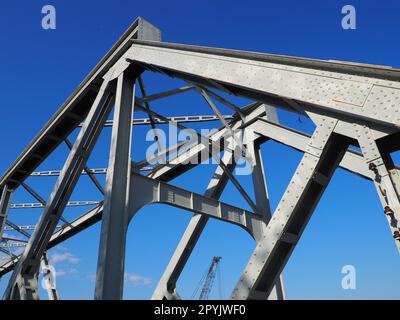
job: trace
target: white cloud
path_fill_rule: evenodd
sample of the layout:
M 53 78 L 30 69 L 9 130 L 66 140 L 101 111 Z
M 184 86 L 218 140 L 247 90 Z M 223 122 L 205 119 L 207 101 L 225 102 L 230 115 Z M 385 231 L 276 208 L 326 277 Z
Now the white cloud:
M 150 278 L 140 275 L 137 274 L 125 273 L 125 281 L 127 281 L 135 286 L 139 286 L 142 285 L 146 286 L 150 286 L 152 282 Z
M 70 252 L 65 252 L 63 253 L 54 253 L 50 255 L 49 263 L 54 266 L 55 265 L 61 263 L 67 263 L 75 265 L 79 263 L 80 259 L 78 258 Z
M 149 286 L 152 284 L 152 280 L 149 278 L 145 276 L 136 274 L 129 273 L 125 273 L 124 277 L 125 281 L 125 284 L 129 284 L 135 286 Z M 96 279 L 96 273 L 91 272 L 87 274 L 87 279 L 91 280 L 90 281 L 90 282 L 95 283 Z
M 49 254 L 49 265 L 55 270 L 56 276 L 60 277 L 78 274 L 79 272 L 76 266 L 81 260 L 77 257 L 66 248 L 64 247 L 58 248 L 57 246 L 56 252 Z
M 56 276 L 63 276 L 67 275 L 67 271 L 63 269 L 59 269 L 57 270 L 56 271 Z
M 76 274 L 80 272 L 75 268 L 71 268 L 70 270 L 69 268 L 69 273 L 72 274 Z
M 80 272 L 75 268 L 72 268 L 68 269 L 55 269 L 56 271 L 56 276 L 60 276 L 60 277 L 62 276 L 78 274 Z

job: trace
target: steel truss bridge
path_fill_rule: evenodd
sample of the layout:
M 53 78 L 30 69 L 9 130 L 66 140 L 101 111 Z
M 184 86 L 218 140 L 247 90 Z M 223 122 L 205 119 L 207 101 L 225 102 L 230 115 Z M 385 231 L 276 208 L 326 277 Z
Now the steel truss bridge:
M 41 263 L 48 263 L 46 251 L 101 221 L 101 233 L 94 299 L 121 299 L 123 295 L 125 242 L 129 222 L 141 207 L 154 203 L 162 203 L 184 209 L 194 214 L 153 294 L 153 299 L 179 299 L 176 283 L 189 257 L 209 219 L 218 219 L 245 229 L 255 241 L 255 250 L 229 298 L 234 299 L 284 299 L 281 274 L 336 168 L 340 167 L 374 183 L 396 246 L 400 248 L 400 183 L 399 172 L 390 155 L 399 149 L 400 119 L 400 70 L 387 67 L 247 52 L 161 42 L 160 30 L 139 17 L 83 81 L 0 179 L 0 234 L 3 259 L 0 268 L 0 276 L 11 273 L 3 299 L 38 299 L 38 274 Z M 198 134 L 200 141 L 181 152 L 178 144 L 160 152 L 169 157 L 166 164 L 151 165 L 147 159 L 136 163 L 131 160 L 132 126 L 149 125 L 153 131 L 161 123 L 170 123 L 180 128 L 185 128 L 184 122 L 221 121 L 221 128 L 206 137 Z M 271 213 L 260 149 L 260 145 L 272 140 L 302 152 L 303 156 L 275 211 Z M 214 114 L 167 118 L 151 109 L 151 102 L 177 95 L 189 91 L 199 92 Z M 186 173 L 198 164 L 190 162 L 206 152 L 208 158 L 218 158 L 217 168 L 203 195 L 168 184 L 171 180 Z M 100 134 L 105 127 L 112 127 L 108 168 L 93 169 L 87 167 L 87 160 Z M 141 75 L 148 71 L 185 81 L 186 86 L 148 96 Z M 254 197 L 250 197 L 234 175 L 234 152 L 245 152 L 253 167 Z M 316 126 L 311 135 L 280 124 L 276 115 L 277 107 L 309 118 Z M 72 201 L 70 197 L 81 175 L 87 175 L 104 198 L 100 201 Z M 37 171 L 37 169 L 63 143 L 71 150 L 62 170 Z M 47 201 L 25 181 L 28 177 L 55 176 L 57 180 Z M 246 210 L 218 200 L 228 182 L 232 183 L 247 202 L 252 210 Z M 41 208 L 42 213 L 35 224 L 19 225 L 13 222 L 9 209 Z M 67 206 L 91 206 L 88 211 L 71 221 L 62 216 Z M 35 199 L 35 203 L 11 203 L 13 192 L 22 187 Z M 226 94 L 250 99 L 252 103 L 241 107 L 225 98 Z M 232 110 L 231 114 L 221 114 L 214 100 Z M 234 137 L 238 130 L 251 133 L 241 142 Z M 146 112 L 146 119 L 133 118 L 134 111 Z M 49 299 L 58 299 L 56 288 L 49 288 Z M 212 148 L 220 144 L 224 152 L 220 158 Z M 106 175 L 105 186 L 99 182 L 98 175 Z M 80 130 L 75 140 L 69 137 L 74 130 Z M 141 93 L 139 98 L 135 93 L 135 83 Z M 228 143 L 220 143 L 223 137 L 228 137 Z

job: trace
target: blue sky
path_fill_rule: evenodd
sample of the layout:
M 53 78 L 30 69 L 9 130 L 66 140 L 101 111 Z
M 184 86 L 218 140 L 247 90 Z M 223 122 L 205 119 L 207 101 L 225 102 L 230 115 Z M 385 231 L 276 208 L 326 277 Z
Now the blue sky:
M 124 1 L 120 0 L 108 1 L 3 1 L 0 7 L 0 50 L 1 144 L 0 173 L 5 170 L 80 82 L 139 14 L 162 30 L 163 41 L 317 58 L 352 61 L 400 67 L 398 59 L 400 27 L 398 16 L 400 5 L 399 1 L 252 1 L 237 2 L 218 0 L 190 3 L 186 1 Z M 372 183 L 338 169 L 284 271 L 285 285 L 288 299 L 398 299 L 400 282 L 398 275 L 400 260 L 379 201 Z M 146 299 L 150 297 L 192 214 L 164 205 L 154 205 L 142 209 L 131 222 L 127 243 L 125 299 Z M 208 225 L 178 283 L 178 289 L 184 299 L 190 297 L 214 255 L 222 256 L 224 298 L 229 295 L 253 250 L 254 242 L 243 230 L 220 221 L 212 221 Z M 60 273 L 57 284 L 62 298 L 92 299 L 93 295 L 100 224 L 96 225 L 51 251 L 51 257 Z M 272 142 L 262 147 L 272 207 L 276 206 L 301 157 L 299 153 Z M 189 93 L 152 105 L 156 111 L 168 115 L 211 114 L 199 96 Z M 215 167 L 206 164 L 171 182 L 202 194 Z M 94 168 L 106 166 L 110 131 L 105 130 L 88 164 Z M 183 83 L 153 74 L 145 74 L 144 78 L 149 93 L 155 93 Z M 48 31 L 41 29 L 41 7 L 47 4 L 55 5 L 57 12 L 57 30 Z M 341 8 L 348 3 L 354 5 L 357 13 L 357 30 L 341 29 Z M 357 290 L 341 289 L 341 267 L 350 264 L 357 269 Z M 101 198 L 87 179 L 83 178 L 71 200 L 95 200 Z M 280 111 L 281 122 L 309 132 L 312 127 L 308 120 Z M 14 222 L 24 224 L 35 223 L 41 211 L 36 210 L 16 211 L 11 213 Z M 29 182 L 46 198 L 55 182 L 54 178 L 30 178 Z M 40 169 L 60 169 L 67 153 L 65 147 L 61 147 Z M 147 144 L 143 143 L 145 130 L 138 128 L 134 133 L 133 157 L 138 161 Z M 221 199 L 243 207 L 247 206 L 229 184 Z M 17 192 L 13 202 L 33 201 L 24 192 Z M 78 215 L 83 209 L 68 209 L 64 216 L 70 219 Z M 250 190 L 250 177 L 240 177 L 240 181 Z M 4 288 L 8 277 L 4 277 L 0 283 L 0 289 Z M 245 104 L 245 99 L 234 99 L 239 104 Z M 211 297 L 218 298 L 218 290 L 214 290 Z M 219 124 L 206 124 L 210 128 Z

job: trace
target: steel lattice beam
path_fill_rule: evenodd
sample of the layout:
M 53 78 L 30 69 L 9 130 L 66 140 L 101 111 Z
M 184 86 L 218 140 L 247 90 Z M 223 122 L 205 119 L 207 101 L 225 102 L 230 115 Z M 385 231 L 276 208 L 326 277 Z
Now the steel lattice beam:
M 244 228 L 255 240 L 256 248 L 231 295 L 231 299 L 283 299 L 285 295 L 281 274 L 335 170 L 340 167 L 374 182 L 396 244 L 400 250 L 400 174 L 389 153 L 399 149 L 400 123 L 400 70 L 380 67 L 174 44 L 162 43 L 159 30 L 139 17 L 87 77 L 0 179 L 0 236 L 3 242 L 0 250 L 10 258 L 0 269 L 0 276 L 13 270 L 4 299 L 38 299 L 37 272 L 41 261 L 47 261 L 46 251 L 101 220 L 102 226 L 95 299 L 121 299 L 122 295 L 126 232 L 132 216 L 145 205 L 158 202 L 185 209 L 194 215 L 153 295 L 154 299 L 179 299 L 176 283 L 209 218 L 215 218 Z M 216 132 L 205 137 L 195 132 L 192 136 L 200 139 L 182 153 L 178 144 L 157 156 L 171 155 L 166 164 L 148 166 L 149 158 L 136 163 L 131 161 L 132 126 L 149 124 L 155 130 L 157 124 L 170 123 L 181 129 L 186 128 L 179 123 L 201 122 L 218 120 L 223 124 Z M 275 212 L 271 215 L 260 145 L 272 140 L 305 153 Z M 184 93 L 190 90 L 198 90 L 216 116 L 166 117 L 150 108 L 150 102 Z M 199 164 L 190 162 L 205 155 L 218 161 L 218 167 L 203 196 L 166 183 Z M 183 80 L 190 85 L 148 96 L 140 77 L 141 99 L 134 96 L 135 80 L 147 70 Z M 85 165 L 97 139 L 104 127 L 112 127 L 112 140 L 108 168 L 90 169 Z M 253 166 L 254 200 L 233 175 L 234 162 L 228 161 L 235 150 L 240 150 Z M 308 116 L 317 128 L 311 136 L 279 124 L 275 107 Z M 104 197 L 104 201 L 69 201 L 81 174 L 87 174 Z M 9 209 L 42 208 L 43 212 L 36 226 L 16 226 L 8 220 Z M 62 170 L 35 171 L 64 140 L 71 152 Z M 250 212 L 218 200 L 229 178 L 254 211 Z M 24 182 L 27 177 L 57 176 L 57 182 L 47 201 Z M 62 216 L 65 206 L 97 205 L 71 222 L 64 221 Z M 11 204 L 11 196 L 21 186 L 40 203 Z M 253 103 L 241 109 L 212 89 L 251 99 Z M 28 240 L 24 253 L 18 256 L 10 249 L 25 245 L 24 240 L 2 235 L 4 230 L 22 232 Z M 236 112 L 231 116 L 222 114 L 213 99 Z M 149 118 L 135 120 L 132 116 L 134 108 L 146 112 Z M 69 142 L 69 133 L 78 128 L 80 132 L 74 144 Z M 214 143 L 219 144 L 224 152 L 223 162 L 214 150 Z M 107 174 L 105 187 L 96 179 L 95 174 Z M 107 119 L 115 100 L 114 120 Z M 49 298 L 58 299 L 58 292 L 49 290 Z M 243 130 L 243 141 L 237 139 L 236 132 Z M 350 144 L 360 148 L 361 153 L 348 148 Z M 59 219 L 66 223 L 60 226 Z M 32 235 L 24 230 L 33 230 Z

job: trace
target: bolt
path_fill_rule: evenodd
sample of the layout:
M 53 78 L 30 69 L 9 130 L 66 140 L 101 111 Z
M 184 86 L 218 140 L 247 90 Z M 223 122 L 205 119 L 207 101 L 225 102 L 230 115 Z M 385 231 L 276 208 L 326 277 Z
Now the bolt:
M 385 214 L 388 215 L 393 215 L 394 213 L 392 209 L 388 206 L 385 206 L 384 211 Z
M 373 163 L 371 162 L 369 165 L 369 170 L 374 171 L 376 170 L 377 166 Z

